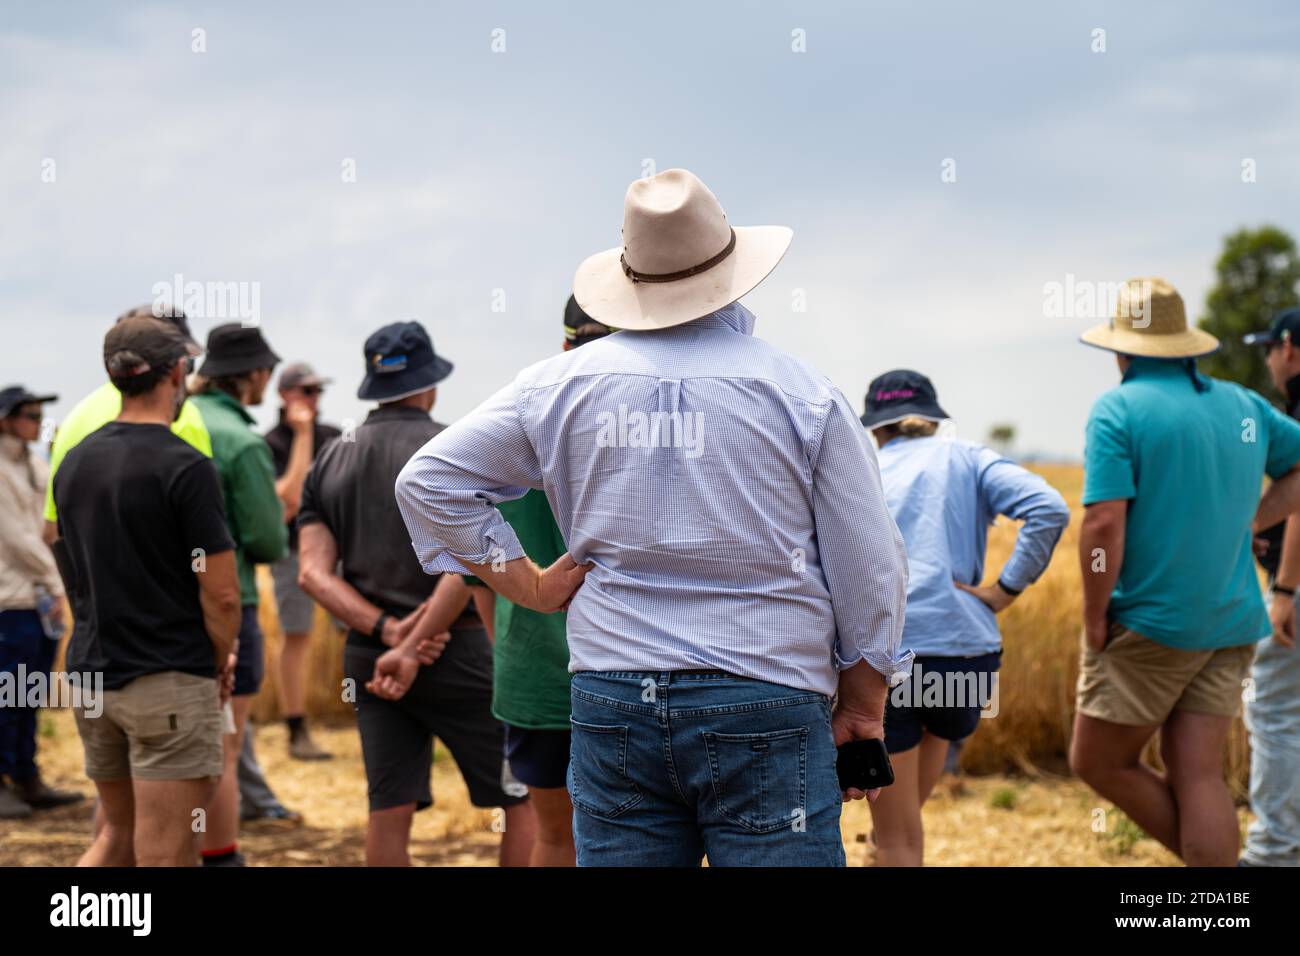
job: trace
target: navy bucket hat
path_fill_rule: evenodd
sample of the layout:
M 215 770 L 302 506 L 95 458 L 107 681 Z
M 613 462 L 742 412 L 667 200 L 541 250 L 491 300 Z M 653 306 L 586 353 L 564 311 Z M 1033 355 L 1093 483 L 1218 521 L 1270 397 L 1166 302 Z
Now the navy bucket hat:
M 932 383 L 926 376 L 911 370 L 901 369 L 887 372 L 874 379 L 869 386 L 865 399 L 865 407 L 860 422 L 869 429 L 896 423 L 910 416 L 935 421 L 945 420 L 951 417 L 938 405 L 936 392 Z
M 452 363 L 436 354 L 428 333 L 418 322 L 408 321 L 386 325 L 369 336 L 364 347 L 366 374 L 356 395 L 359 399 L 384 403 L 407 397 L 429 389 L 450 375 L 454 367 Z

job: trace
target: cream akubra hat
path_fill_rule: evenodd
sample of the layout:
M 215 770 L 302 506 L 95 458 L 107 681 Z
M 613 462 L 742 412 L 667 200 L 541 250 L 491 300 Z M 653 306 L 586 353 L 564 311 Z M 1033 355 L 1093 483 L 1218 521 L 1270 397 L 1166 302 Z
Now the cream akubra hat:
M 631 183 L 624 201 L 623 245 L 591 256 L 580 265 L 575 276 L 573 292 L 578 304 L 591 318 L 620 330 L 647 330 L 673 327 L 706 315 L 743 297 L 763 281 L 785 255 L 792 238 L 793 230 L 782 226 L 731 226 L 718 200 L 699 178 L 685 169 L 672 169 Z
M 1188 327 L 1183 299 L 1172 285 L 1163 278 L 1130 278 L 1120 289 L 1114 318 L 1110 322 L 1088 329 L 1079 338 L 1084 343 L 1127 355 L 1160 358 L 1193 358 L 1211 354 L 1221 346 L 1218 339 L 1202 330 Z

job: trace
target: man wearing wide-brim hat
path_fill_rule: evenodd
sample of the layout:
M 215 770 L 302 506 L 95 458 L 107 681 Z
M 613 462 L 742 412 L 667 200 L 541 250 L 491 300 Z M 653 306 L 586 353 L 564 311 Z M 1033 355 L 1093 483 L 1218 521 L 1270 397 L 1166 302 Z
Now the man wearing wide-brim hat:
M 1133 279 L 1122 285 L 1114 319 L 1082 334 L 1082 342 L 1116 353 L 1122 382 L 1095 402 L 1087 424 L 1080 554 L 1083 583 L 1084 643 L 1070 761 L 1076 773 L 1189 865 L 1234 865 L 1240 844 L 1237 819 L 1222 773 L 1224 749 L 1257 641 L 1272 633 L 1252 562 L 1252 530 L 1269 526 L 1300 506 L 1300 427 L 1252 390 L 1201 375 L 1194 360 L 1219 347 L 1213 335 L 1188 327 L 1182 298 L 1165 279 Z M 1143 749 L 1158 730 L 1165 772 L 1159 775 L 1140 762 Z M 1261 500 L 1258 492 L 1265 475 L 1274 480 Z
M 694 175 L 678 168 L 632 183 L 624 200 L 622 245 L 587 258 L 574 276 L 574 297 L 586 314 L 620 332 L 527 368 L 479 409 L 432 440 L 409 462 L 397 484 L 398 501 L 425 571 L 470 571 L 512 603 L 543 612 L 568 608 L 573 733 L 569 778 L 578 865 L 698 865 L 705 855 L 712 864 L 844 865 L 835 744 L 882 736 L 886 684 L 909 673 L 910 656 L 900 650 L 907 571 L 903 543 L 885 505 L 873 449 L 849 402 L 825 377 L 752 335 L 755 316 L 738 302 L 773 270 L 791 243 L 789 228 L 732 226 L 713 193 Z M 533 565 L 494 503 L 523 496 L 530 487 L 544 490 L 570 552 L 544 571 Z

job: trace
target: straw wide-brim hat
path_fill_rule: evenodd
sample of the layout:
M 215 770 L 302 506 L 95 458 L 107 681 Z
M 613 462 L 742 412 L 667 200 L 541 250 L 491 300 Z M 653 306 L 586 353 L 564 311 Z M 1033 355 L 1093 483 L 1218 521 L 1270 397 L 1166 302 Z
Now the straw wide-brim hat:
M 1221 346 L 1219 340 L 1209 333 L 1188 326 L 1184 302 L 1172 285 L 1160 278 L 1139 278 L 1129 280 L 1120 287 L 1115 315 L 1110 322 L 1089 329 L 1080 336 L 1081 342 L 1126 355 L 1159 358 L 1192 358 L 1211 354 Z
M 676 326 L 704 316 L 740 299 L 761 283 L 780 261 L 790 245 L 793 230 L 782 226 L 731 226 L 715 195 L 695 175 L 681 168 L 632 182 L 626 193 L 624 206 L 623 245 L 588 257 L 576 270 L 573 292 L 578 304 L 591 318 L 618 329 L 647 330 Z

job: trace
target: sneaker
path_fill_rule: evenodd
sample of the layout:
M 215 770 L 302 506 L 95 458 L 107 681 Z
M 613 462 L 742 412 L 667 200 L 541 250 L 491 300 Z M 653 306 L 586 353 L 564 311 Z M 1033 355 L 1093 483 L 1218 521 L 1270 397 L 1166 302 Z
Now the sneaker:
M 84 795 L 78 792 L 61 790 L 50 787 L 38 775 L 28 780 L 19 782 L 14 786 L 22 800 L 36 810 L 49 809 L 78 803 L 84 799 Z
M 33 808 L 27 803 L 10 787 L 6 784 L 0 782 L 0 819 L 22 819 L 32 816 Z
M 289 744 L 289 754 L 291 758 L 303 761 L 316 761 L 333 759 L 333 755 L 317 746 L 311 737 L 307 729 L 304 725 L 295 733 L 291 734 Z

